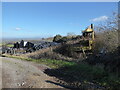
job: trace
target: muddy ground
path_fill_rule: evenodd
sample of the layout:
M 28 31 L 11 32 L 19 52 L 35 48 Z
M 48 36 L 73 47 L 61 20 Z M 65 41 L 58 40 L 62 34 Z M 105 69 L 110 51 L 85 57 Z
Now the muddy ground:
M 54 77 L 49 76 L 44 73 L 44 70 L 50 67 L 40 64 L 39 64 L 32 62 L 21 60 L 19 60 L 11 58 L 4 57 L 0 57 L 0 68 L 1 74 L 0 72 L 0 77 L 2 77 L 0 81 L 3 81 L 1 82 L 0 83 L 0 88 L 65 88 L 61 85 L 57 84 L 57 79 Z

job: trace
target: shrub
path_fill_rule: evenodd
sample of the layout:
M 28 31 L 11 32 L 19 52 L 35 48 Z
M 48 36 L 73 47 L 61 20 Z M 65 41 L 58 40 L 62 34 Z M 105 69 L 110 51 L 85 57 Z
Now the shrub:
M 103 53 L 103 51 L 108 52 L 113 52 L 117 49 L 118 45 L 118 26 L 117 28 L 118 24 L 118 21 L 117 23 L 118 19 L 118 15 L 114 13 L 113 15 L 114 16 L 110 18 L 106 21 L 100 25 L 96 26 L 95 29 L 96 33 L 96 37 L 94 47 L 94 51 L 98 52 L 102 51 Z
M 57 35 L 53 38 L 53 42 L 58 42 L 59 44 L 61 37 L 62 39 L 62 36 L 58 34 L 59 35 Z
M 83 37 L 79 35 L 78 36 L 77 34 L 76 39 L 81 39 Z
M 60 41 L 63 42 L 67 42 L 68 38 L 67 37 L 63 37 L 63 39 L 62 37 Z

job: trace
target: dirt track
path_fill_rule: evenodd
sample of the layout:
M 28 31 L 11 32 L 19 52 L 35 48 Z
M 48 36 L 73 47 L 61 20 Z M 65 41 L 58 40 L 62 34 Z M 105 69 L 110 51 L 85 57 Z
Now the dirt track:
M 0 75 L 2 78 L 2 83 L 0 83 L 0 84 L 2 87 L 3 88 L 64 88 L 61 86 L 56 84 L 56 78 L 52 77 L 51 77 L 47 75 L 43 72 L 45 70 L 43 69 L 50 68 L 44 65 L 38 64 L 31 62 L 22 60 L 12 59 L 13 58 L 0 57 L 0 62 L 3 62 L 0 65 L 0 72 L 2 69 L 2 76 Z

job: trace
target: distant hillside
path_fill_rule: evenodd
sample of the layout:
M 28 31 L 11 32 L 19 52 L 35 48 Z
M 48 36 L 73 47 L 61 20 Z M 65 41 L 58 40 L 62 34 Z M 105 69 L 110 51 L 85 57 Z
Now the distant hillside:
M 52 41 L 54 39 L 51 37 L 47 38 L 2 38 L 2 42 L 1 40 L 0 43 L 9 43 L 13 42 L 11 43 L 16 42 L 21 41 L 21 40 L 34 42 L 35 40 L 35 42 L 38 41 L 38 42 L 41 41 Z

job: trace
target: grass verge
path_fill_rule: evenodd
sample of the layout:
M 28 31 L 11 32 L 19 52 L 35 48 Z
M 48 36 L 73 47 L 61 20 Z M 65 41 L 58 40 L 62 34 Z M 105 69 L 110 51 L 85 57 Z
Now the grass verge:
M 58 68 L 68 66 L 74 65 L 76 63 L 74 62 L 70 62 L 61 60 L 49 59 L 35 59 L 27 58 L 19 56 L 7 55 L 1 55 L 4 57 L 14 58 L 23 60 L 30 61 L 42 64 L 44 64 L 50 67 L 51 68 Z

